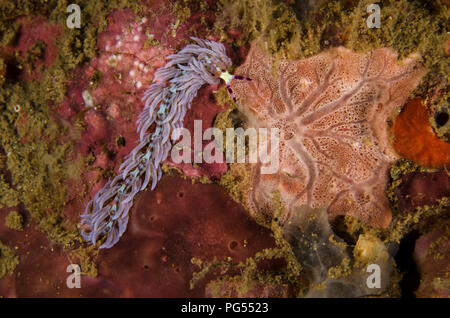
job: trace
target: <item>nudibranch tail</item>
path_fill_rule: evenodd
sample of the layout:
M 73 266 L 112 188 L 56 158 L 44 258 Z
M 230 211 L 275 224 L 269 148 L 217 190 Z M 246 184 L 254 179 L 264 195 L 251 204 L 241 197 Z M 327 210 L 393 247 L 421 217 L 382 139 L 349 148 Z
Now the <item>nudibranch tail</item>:
M 180 51 L 167 57 L 168 61 L 164 67 L 158 69 L 155 73 L 154 82 L 144 94 L 142 100 L 145 106 L 137 120 L 137 132 L 139 136 L 139 143 L 126 158 L 119 168 L 118 174 L 112 181 L 108 181 L 87 205 L 84 213 L 81 217 L 82 235 L 85 240 L 93 244 L 101 240 L 100 248 L 109 248 L 116 244 L 126 229 L 134 196 L 147 187 L 150 182 L 152 191 L 162 175 L 161 164 L 167 157 L 172 147 L 172 143 L 179 138 L 178 128 L 183 127 L 184 117 L 199 89 L 206 84 L 218 84 L 221 78 L 225 81 L 227 88 L 234 100 L 234 96 L 229 85 L 232 79 L 252 80 L 246 77 L 231 75 L 226 70 L 232 66 L 231 59 L 226 55 L 225 48 L 221 43 L 190 37 L 197 44 L 189 44 Z

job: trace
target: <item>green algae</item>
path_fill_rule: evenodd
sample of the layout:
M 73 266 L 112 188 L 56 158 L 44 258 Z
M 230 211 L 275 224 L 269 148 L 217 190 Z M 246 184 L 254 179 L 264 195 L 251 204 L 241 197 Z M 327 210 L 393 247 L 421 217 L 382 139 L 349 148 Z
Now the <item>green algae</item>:
M 286 251 L 279 248 L 268 248 L 254 254 L 256 255 L 248 258 L 243 262 L 233 262 L 229 257 L 222 260 L 215 258 L 211 261 L 203 261 L 195 258 L 190 261 L 196 265 L 201 269 L 194 273 L 190 283 L 191 290 L 203 279 L 209 274 L 214 273 L 220 276 L 219 280 L 209 282 L 212 286 L 213 294 L 218 297 L 231 297 L 232 290 L 222 290 L 221 287 L 224 280 L 239 282 L 239 289 L 237 291 L 242 298 L 256 283 L 273 286 L 288 285 L 298 292 L 303 290 L 305 287 L 302 283 L 301 270 L 301 266 L 296 260 L 290 261 L 286 261 L 287 266 L 275 272 L 271 271 L 262 271 L 258 265 L 271 260 L 282 259 L 286 260 Z
M 399 0 L 386 0 L 377 2 L 381 9 L 381 28 L 368 28 L 366 21 L 370 14 L 365 9 L 374 2 L 370 0 L 353 1 L 325 0 L 315 7 L 302 11 L 303 3 L 295 1 L 290 5 L 284 1 L 242 0 L 238 1 L 222 0 L 218 2 L 221 10 L 216 23 L 216 31 L 226 38 L 227 27 L 234 28 L 241 28 L 245 31 L 237 46 L 244 45 L 254 39 L 262 39 L 263 49 L 280 58 L 298 59 L 312 56 L 329 47 L 341 45 L 356 51 L 365 51 L 369 49 L 381 47 L 391 47 L 403 57 L 413 53 L 418 53 L 422 56 L 424 65 L 430 70 L 414 93 L 417 96 L 426 96 L 431 91 L 437 89 L 446 89 L 447 79 L 450 70 L 444 47 L 448 40 L 446 27 L 449 17 L 448 7 L 438 1 L 430 2 Z
M 248 297 L 248 292 L 260 284 L 266 288 L 278 289 L 282 286 L 292 286 L 297 283 L 298 279 L 285 269 L 275 273 L 273 272 L 261 271 L 258 267 L 259 262 L 283 257 L 279 250 L 266 249 L 261 252 L 257 253 L 254 258 L 248 258 L 245 262 L 235 263 L 224 261 L 221 264 L 216 261 L 214 267 L 209 264 L 205 267 L 209 273 L 214 269 L 220 273 L 220 278 L 209 282 L 208 286 L 213 297 Z M 195 286 L 195 279 L 197 279 L 205 272 L 200 272 L 202 273 L 191 282 L 191 287 Z M 228 275 L 228 271 L 239 272 L 237 275 Z M 288 277 L 292 277 L 290 281 Z
M 432 91 L 445 88 L 447 81 L 447 75 L 450 71 L 448 61 L 445 55 L 444 45 L 448 39 L 446 25 L 450 16 L 448 7 L 436 1 L 435 3 L 403 0 L 401 1 L 381 1 L 381 28 L 368 29 L 364 24 L 368 13 L 363 14 L 371 1 L 361 1 L 357 7 L 348 18 L 352 21 L 348 39 L 344 45 L 356 50 L 366 50 L 372 48 L 387 46 L 393 48 L 401 58 L 413 53 L 419 53 L 422 57 L 423 64 L 429 71 L 411 96 L 427 97 Z M 365 19 L 358 19 L 359 15 Z
M 7 206 L 15 206 L 19 203 L 23 203 L 34 219 L 38 221 L 38 227 L 57 242 L 63 243 L 65 238 L 77 236 L 63 230 L 62 225 L 59 230 L 55 230 L 54 226 L 61 225 L 59 214 L 64 204 L 66 196 L 64 184 L 65 167 L 64 162 L 70 149 L 70 145 L 58 143 L 58 137 L 64 133 L 63 129 L 49 119 L 47 104 L 40 93 L 40 84 L 32 82 L 27 84 L 21 83 L 7 83 L 9 89 L 5 89 L 0 92 L 0 125 L 2 132 L 1 147 L 6 154 L 6 166 L 11 175 L 11 188 L 2 188 L 14 193 L 15 200 L 7 202 Z M 16 112 L 12 106 L 16 104 L 20 105 L 20 111 Z
M 400 213 L 397 204 L 397 197 L 394 190 L 401 185 L 401 180 L 402 176 L 409 173 L 418 172 L 424 173 L 437 171 L 436 169 L 423 167 L 411 161 L 404 159 L 400 159 L 390 168 L 390 175 L 391 179 L 386 190 L 386 195 L 390 202 L 391 208 L 393 212 L 393 218 L 389 227 L 385 230 L 380 231 L 376 234 L 386 242 L 400 242 L 401 238 L 407 233 L 415 229 L 420 225 L 421 221 L 434 216 L 444 215 L 450 205 L 450 198 L 446 197 L 440 199 L 433 205 L 426 205 L 418 207 L 415 210 L 408 213 Z
M 9 183 L 5 181 L 5 177 L 4 175 L 0 175 L 0 207 L 14 207 L 18 205 L 19 203 L 19 194 L 15 190 L 11 188 Z
M 207 274 L 214 273 L 220 273 L 221 279 L 208 282 L 212 288 L 212 293 L 218 297 L 231 297 L 233 290 L 229 289 L 223 290 L 223 279 L 228 280 L 232 287 L 235 282 L 239 287 L 236 291 L 240 296 L 244 296 L 256 283 L 260 283 L 266 286 L 276 286 L 287 285 L 293 288 L 295 294 L 302 295 L 306 287 L 305 282 L 303 278 L 301 265 L 295 256 L 289 243 L 284 239 L 282 228 L 278 221 L 284 210 L 280 200 L 280 194 L 276 192 L 273 194 L 274 208 L 274 217 L 269 220 L 257 218 L 256 221 L 260 224 L 270 229 L 275 242 L 275 247 L 264 249 L 258 252 L 252 257 L 247 258 L 244 262 L 233 262 L 230 257 L 220 260 L 214 257 L 213 261 L 206 261 L 194 258 L 190 261 L 199 267 L 199 271 L 194 273 L 190 283 L 190 289 L 194 288 L 199 281 L 205 278 Z M 277 259 L 281 259 L 285 261 L 286 265 L 282 268 L 276 271 L 263 271 L 259 269 L 258 264 Z
M 7 274 L 10 275 L 12 274 L 19 263 L 19 257 L 15 255 L 14 250 L 6 245 L 0 241 L 0 279 Z
M 17 211 L 12 211 L 6 216 L 5 220 L 5 224 L 8 228 L 13 229 L 18 231 L 22 231 L 23 229 L 23 216 Z
M 45 42 L 41 40 L 39 40 L 31 46 L 26 53 L 24 59 L 24 64 L 32 66 L 27 71 L 31 74 L 33 70 L 34 71 L 35 64 L 36 62 L 44 57 L 47 46 Z M 41 65 L 41 69 L 42 71 L 42 67 Z
M 384 240 L 386 242 L 395 242 L 399 243 L 402 237 L 406 234 L 413 230 L 418 228 L 421 224 L 422 220 L 428 219 L 434 216 L 444 217 L 446 212 L 448 212 L 448 208 L 450 205 L 450 198 L 447 197 L 437 200 L 436 204 L 432 205 L 426 205 L 418 207 L 413 211 L 405 214 L 395 216 L 392 221 L 388 229 L 380 233 L 380 235 Z
M 183 24 L 189 25 L 190 19 L 194 17 L 197 13 L 204 14 L 209 10 L 215 10 L 207 1 L 191 0 L 177 0 L 169 4 L 172 13 L 175 18 L 170 34 L 172 37 L 176 37 L 178 28 Z M 202 32 L 205 32 L 207 36 L 214 34 L 213 30 L 212 25 L 209 24 L 204 15 L 200 15 L 200 25 L 202 25 Z M 193 36 L 198 36 L 199 31 L 198 26 L 195 22 L 189 27 L 188 32 Z
M 400 159 L 392 166 L 389 172 L 391 179 L 386 190 L 386 195 L 389 200 L 391 204 L 396 210 L 398 209 L 397 204 L 397 197 L 395 193 L 395 189 L 401 184 L 401 177 L 406 174 L 419 171 L 424 168 L 421 167 L 415 163 L 409 160 L 405 159 Z
M 434 89 L 441 89 L 447 80 L 448 64 L 443 47 L 448 39 L 445 26 L 449 16 L 448 6 L 438 3 L 424 3 L 417 1 L 384 1 L 378 2 L 381 8 L 381 28 L 368 29 L 366 22 L 369 15 L 366 10 L 371 1 L 339 1 L 331 0 L 323 1 L 315 7 L 301 11 L 303 3 L 295 2 L 291 5 L 282 1 L 253 1 L 249 0 L 235 1 L 223 0 L 218 3 L 222 11 L 218 14 L 217 29 L 226 37 L 227 25 L 231 28 L 239 27 L 244 30 L 244 35 L 238 45 L 243 45 L 253 39 L 262 39 L 263 47 L 277 58 L 290 58 L 295 59 L 309 57 L 329 47 L 342 45 L 357 51 L 363 51 L 374 48 L 388 46 L 396 50 L 401 58 L 415 52 L 422 55 L 424 64 L 430 71 L 413 94 L 425 96 Z M 242 198 L 246 189 L 233 184 L 232 171 L 224 176 L 222 183 L 234 197 Z M 436 129 L 441 137 L 447 133 L 447 126 Z M 387 195 L 392 198 L 392 191 L 399 182 L 397 178 Z M 445 109 L 445 96 L 436 108 Z
M 224 187 L 228 195 L 235 201 L 239 203 L 244 204 L 246 194 L 249 190 L 251 186 L 251 167 L 247 164 L 230 164 L 230 166 L 226 173 L 222 175 L 221 179 L 219 180 L 219 184 Z
M 236 109 L 236 107 L 226 88 L 227 87 L 221 86 L 214 94 L 215 99 L 218 106 L 226 107 L 226 111 L 229 115 L 229 112 L 235 109 Z M 225 122 L 224 124 L 225 124 L 223 128 L 232 127 L 231 123 L 230 122 L 228 126 Z M 224 117 L 224 120 L 227 121 L 226 117 Z M 222 127 L 216 127 L 220 129 Z M 219 113 L 219 115 L 224 113 L 222 112 L 223 113 Z M 217 120 L 214 121 L 217 122 Z M 213 125 L 216 126 L 216 124 Z
M 170 165 L 162 164 L 161 169 L 164 175 L 175 175 L 180 177 L 184 179 L 185 180 L 190 179 L 192 184 L 198 183 L 203 184 L 209 184 L 213 183 L 212 179 L 206 175 L 198 177 L 188 177 L 184 174 L 182 170 L 176 167 Z M 193 167 L 195 168 L 194 164 Z
M 426 96 L 434 90 L 445 89 L 447 84 L 448 64 L 443 47 L 448 39 L 444 26 L 449 16 L 447 7 L 437 2 L 433 4 L 414 1 L 382 1 L 380 5 L 382 12 L 381 29 L 369 29 L 366 24 L 368 14 L 365 10 L 371 1 L 362 1 L 354 8 L 339 1 L 323 1 L 313 15 L 320 20 L 320 24 L 315 21 L 299 21 L 293 18 L 288 5 L 277 1 L 260 2 L 256 1 L 220 1 L 224 12 L 219 15 L 217 26 L 226 39 L 226 25 L 233 27 L 243 27 L 246 33 L 237 45 L 243 45 L 255 38 L 262 38 L 265 45 L 265 49 L 276 56 L 299 59 L 316 54 L 330 46 L 343 45 L 357 51 L 363 51 L 374 48 L 388 46 L 394 48 L 401 58 L 412 53 L 419 53 L 423 58 L 423 64 L 430 70 L 412 96 Z M 365 233 L 372 234 L 381 239 L 384 243 L 397 242 L 407 233 L 418 226 L 420 221 L 434 215 L 442 215 L 449 205 L 448 197 L 439 200 L 436 205 L 419 207 L 412 213 L 400 215 L 396 206 L 395 188 L 399 186 L 401 176 L 412 171 L 430 172 L 431 170 L 417 165 L 406 160 L 400 160 L 390 171 L 392 180 L 388 186 L 387 195 L 394 211 L 393 221 L 388 229 L 383 231 L 365 226 L 355 218 L 344 216 L 344 225 L 349 233 L 355 237 Z M 250 182 L 242 184 L 243 179 L 250 179 L 251 170 L 232 164 L 229 171 L 223 176 L 220 182 L 235 200 L 243 203 L 245 194 L 251 187 Z M 391 286 L 379 296 L 400 296 L 400 285 L 401 275 L 395 268 L 391 278 Z M 448 114 L 448 93 L 432 106 L 435 111 L 441 111 Z M 429 118 L 439 136 L 448 138 L 448 125 L 438 127 L 434 118 Z M 229 110 L 213 126 L 220 128 L 232 126 L 229 117 Z M 353 269 L 347 262 L 332 271 L 336 273 L 350 273 Z M 278 21 L 276 17 L 283 16 Z
M 262 37 L 266 40 L 267 48 L 272 53 L 276 53 L 281 51 L 286 52 L 295 38 L 299 38 L 303 31 L 297 19 L 293 10 L 283 1 L 269 0 L 242 0 L 238 1 L 226 0 L 220 0 L 218 3 L 218 17 L 215 27 L 221 38 L 227 38 L 227 27 L 234 28 L 243 28 L 245 31 L 244 35 L 237 41 L 236 46 L 242 46 L 256 38 Z
M 381 1 L 381 29 L 368 29 L 366 22 L 369 14 L 365 11 L 370 1 L 343 2 L 339 1 L 324 1 L 316 8 L 308 8 L 310 12 L 299 12 L 298 6 L 293 6 L 281 1 L 232 1 L 224 0 L 219 2 L 218 22 L 216 22 L 217 32 L 221 31 L 226 38 L 226 26 L 243 28 L 245 32 L 239 45 L 243 45 L 254 38 L 262 38 L 267 51 L 280 57 L 295 58 L 303 58 L 316 54 L 330 46 L 343 45 L 357 51 L 386 46 L 392 47 L 403 57 L 416 52 L 422 55 L 424 64 L 430 71 L 414 94 L 423 96 L 432 88 L 437 89 L 441 87 L 448 73 L 448 65 L 443 46 L 446 42 L 447 36 L 444 26 L 449 17 L 448 8 L 438 2 L 434 4 L 426 4 L 415 1 Z M 228 188 L 234 198 L 242 198 L 243 194 L 237 191 L 230 172 L 223 177 L 222 185 Z M 215 127 L 229 127 L 229 120 L 225 115 L 220 117 Z M 444 135 L 447 128 L 440 128 L 440 136 Z M 306 19 L 299 20 L 300 15 Z M 240 188 L 245 192 L 245 186 Z
M 240 0 L 241 1 L 221 0 L 219 4 L 219 12 L 216 24 L 217 30 L 223 33 L 227 30 L 226 26 L 243 28 L 245 32 L 243 39 L 244 44 L 256 38 L 263 38 L 266 43 L 266 48 L 272 53 L 278 53 L 287 58 L 302 58 L 314 55 L 329 47 L 343 45 L 354 50 L 366 50 L 370 48 L 389 46 L 397 51 L 401 57 L 417 52 L 423 56 L 427 67 L 436 66 L 442 75 L 447 74 L 442 71 L 449 69 L 444 57 L 444 47 L 447 37 L 445 25 L 449 17 L 448 7 L 437 1 L 433 3 L 428 2 L 399 0 L 395 1 L 390 0 L 376 1 L 381 9 L 381 28 L 368 28 L 366 21 L 369 15 L 365 9 L 374 2 L 369 0 L 355 1 L 346 1 L 330 0 L 322 1 L 315 7 L 303 9 L 307 6 L 300 2 L 290 5 L 284 1 Z
M 193 5 L 194 1 L 188 0 L 184 0 L 176 2 L 175 2 L 173 6 L 173 12 L 178 22 L 178 24 L 187 22 L 188 20 L 191 16 L 191 11 L 190 6 Z
M 229 164 L 229 168 L 221 177 L 219 184 L 224 187 L 228 195 L 235 201 L 245 205 L 245 196 L 251 186 L 251 173 L 252 169 L 251 164 L 245 163 L 234 163 Z M 222 131 L 223 135 L 226 136 L 226 128 L 236 128 L 238 125 L 233 119 L 231 115 L 236 111 L 236 107 L 228 92 L 225 87 L 221 87 L 215 94 L 216 103 L 220 106 L 226 107 L 225 111 L 217 114 L 216 118 L 214 120 L 213 127 Z M 223 141 L 223 150 L 226 154 L 227 143 Z M 236 143 L 234 145 L 234 153 L 237 154 Z M 248 153 L 248 146 L 246 142 L 246 153 Z
M 328 274 L 329 278 L 333 279 L 337 279 L 348 276 L 352 271 L 353 269 L 350 265 L 350 261 L 351 261 L 349 257 L 345 257 L 340 264 L 334 267 L 330 267 L 328 270 Z
M 66 8 L 72 2 L 66 1 L 24 1 L 18 2 L 0 1 L 0 46 L 13 45 L 20 35 L 20 24 L 16 19 L 22 16 L 43 16 L 50 25 L 54 25 L 62 33 L 56 38 L 57 58 L 47 70 L 42 67 L 37 71 L 42 73 L 41 81 L 21 82 L 8 76 L 8 67 L 14 67 L 20 70 L 25 67 L 32 72 L 36 61 L 45 56 L 46 44 L 38 40 L 25 53 L 23 58 L 17 54 L 5 60 L 3 56 L 0 60 L 0 128 L 2 132 L 0 143 L 1 162 L 0 185 L 0 207 L 14 207 L 22 203 L 26 210 L 36 222 L 38 227 L 51 241 L 69 249 L 83 242 L 77 227 L 67 222 L 61 212 L 66 204 L 67 196 L 66 181 L 77 174 L 85 164 L 84 160 L 73 162 L 69 159 L 73 151 L 73 141 L 81 135 L 65 137 L 67 133 L 66 125 L 53 119 L 51 106 L 60 103 L 66 95 L 66 83 L 72 78 L 73 70 L 87 62 L 97 54 L 96 42 L 97 34 L 107 27 L 107 16 L 113 9 L 130 8 L 136 13 L 142 12 L 138 4 L 125 1 L 79 1 L 82 15 L 82 25 L 80 29 L 71 29 L 64 27 L 67 17 Z M 97 271 L 92 256 L 92 250 L 80 247 L 72 252 L 74 258 L 78 258 L 82 264 L 83 272 L 89 275 L 96 275 Z M 12 222 L 14 214 L 9 214 L 10 226 L 18 228 L 17 218 Z M 18 259 L 12 257 L 9 264 L 15 263 Z M 3 171 L 8 171 L 11 177 L 6 178 Z M 8 264 L 8 271 L 14 268 Z
M 448 40 L 446 26 L 449 16 L 448 7 L 437 2 L 401 1 L 382 1 L 378 3 L 381 8 L 381 29 L 368 29 L 366 21 L 369 15 L 365 10 L 372 1 L 322 1 L 320 5 L 303 14 L 296 11 L 296 7 L 280 1 L 230 1 L 224 0 L 220 2 L 223 12 L 218 15 L 217 30 L 222 32 L 222 37 L 227 38 L 226 26 L 243 28 L 245 34 L 237 45 L 243 45 L 254 39 L 260 39 L 263 49 L 274 55 L 276 59 L 285 58 L 296 59 L 309 57 L 329 47 L 342 45 L 356 51 L 364 51 L 374 48 L 388 46 L 397 51 L 400 58 L 417 52 L 423 57 L 423 64 L 430 70 L 412 96 L 426 97 L 434 90 L 446 90 L 448 69 L 448 59 L 445 55 L 444 47 Z M 407 233 L 419 225 L 420 221 L 434 215 L 441 215 L 448 206 L 448 198 L 441 199 L 436 205 L 420 207 L 411 213 L 401 215 L 397 211 L 394 189 L 400 185 L 402 175 L 414 171 L 430 171 L 411 162 L 400 160 L 390 171 L 392 180 L 388 186 L 387 195 L 391 203 L 394 214 L 391 226 L 384 231 L 364 226 L 356 218 L 344 217 L 343 223 L 345 230 L 355 238 L 364 233 L 371 233 L 385 242 L 397 242 Z M 242 169 L 238 174 L 233 163 L 228 171 L 222 178 L 221 183 L 235 200 L 242 202 L 246 192 L 251 188 L 251 184 L 243 185 L 239 184 L 244 177 L 250 178 L 251 169 Z M 434 112 L 441 111 L 448 114 L 448 93 L 432 106 Z M 392 275 L 392 287 L 382 295 L 399 295 L 398 283 L 401 277 L 397 272 Z M 439 128 L 433 117 L 429 119 L 440 138 L 448 138 L 448 125 Z M 217 127 L 230 125 L 229 121 L 224 115 Z M 306 19 L 299 19 L 300 15 Z
M 77 263 L 80 264 L 81 270 L 81 274 L 84 275 L 95 277 L 98 275 L 98 267 L 94 259 L 98 256 L 99 252 L 96 246 L 92 245 L 88 247 L 81 247 L 74 249 L 70 250 L 68 256 L 71 263 L 73 264 Z M 79 261 L 75 262 L 75 259 Z
M 0 84 L 5 91 L 13 94 L 0 94 L 1 126 L 7 133 L 2 147 L 8 155 L 4 165 L 13 173 L 11 185 L 1 175 L 0 202 L 6 206 L 15 206 L 22 202 L 52 241 L 68 246 L 81 241 L 77 230 L 67 224 L 60 214 L 66 198 L 65 181 L 68 177 L 67 166 L 67 158 L 72 152 L 71 144 L 63 145 L 58 140 L 66 131 L 51 119 L 51 110 L 46 106 L 48 101 L 59 102 L 65 97 L 65 84 L 70 78 L 71 70 L 89 61 L 97 52 L 95 39 L 98 32 L 106 27 L 106 14 L 115 7 L 133 7 L 136 13 L 140 8 L 125 1 L 109 3 L 105 1 L 92 2 L 80 1 L 83 14 L 83 27 L 79 30 L 64 29 L 64 35 L 58 43 L 58 57 L 50 69 L 45 70 L 41 84 L 5 83 L 5 78 L 1 73 L 5 68 L 3 59 L 0 59 Z M 245 44 L 252 38 L 263 37 L 267 42 L 266 49 L 289 58 L 299 58 L 314 55 L 330 45 L 345 45 L 356 50 L 365 50 L 372 47 L 391 46 L 403 55 L 418 51 L 424 56 L 424 62 L 432 71 L 417 93 L 423 93 L 433 85 L 438 86 L 442 81 L 442 74 L 448 74 L 448 65 L 443 63 L 442 55 L 435 48 L 442 44 L 443 33 L 438 26 L 449 13 L 445 8 L 433 14 L 437 19 L 428 21 L 426 8 L 420 6 L 417 2 L 397 1 L 382 1 L 382 26 L 380 30 L 366 29 L 365 20 L 366 14 L 364 1 L 354 8 L 345 7 L 338 1 L 325 1 L 317 10 L 315 14 L 320 16 L 321 23 L 298 19 L 300 15 L 294 7 L 283 1 L 239 1 L 221 0 L 217 9 L 218 21 L 216 26 L 223 39 L 228 38 L 225 27 L 229 22 L 232 27 L 244 26 L 247 34 L 233 45 L 237 47 Z M 258 272 L 256 264 L 263 259 L 285 256 L 289 254 L 277 222 L 272 219 L 266 226 L 272 229 L 277 242 L 284 247 L 264 250 L 242 264 L 223 265 L 221 269 L 239 268 L 243 273 L 237 277 L 267 282 L 282 283 L 290 280 L 297 283 L 300 272 L 298 262 L 293 260 L 290 269 L 284 276 Z M 11 20 L 20 15 L 43 13 L 55 24 L 64 24 L 67 16 L 65 9 L 70 2 L 64 1 L 26 1 L 20 4 L 1 1 L 0 17 Z M 245 164 L 233 164 L 219 182 L 236 201 L 243 202 L 245 194 L 250 188 L 250 169 Z M 96 274 L 96 267 L 92 264 L 91 250 L 77 249 L 72 254 L 82 262 L 83 273 Z M 1 44 L 13 43 L 20 27 L 15 23 L 0 23 Z M 410 223 L 420 218 L 422 214 L 398 221 L 394 216 L 393 235 L 388 235 L 390 240 L 401 237 Z M 214 126 L 222 129 L 234 127 L 230 115 L 234 107 L 230 106 L 225 113 L 219 114 Z M 190 18 L 191 12 L 181 5 L 174 9 L 180 24 Z M 30 66 L 40 53 L 35 47 L 23 63 Z M 217 99 L 219 103 L 231 103 L 226 91 L 222 88 Z M 282 207 L 275 194 L 275 211 L 281 211 Z M 14 106 L 19 103 L 21 107 L 20 114 L 14 113 Z M 56 4 L 53 11 L 46 8 L 49 3 Z M 31 138 L 32 142 L 22 142 L 23 138 Z M 25 113 L 25 124 L 20 123 Z M 415 18 L 408 21 L 408 15 Z M 391 175 L 401 172 L 391 171 Z

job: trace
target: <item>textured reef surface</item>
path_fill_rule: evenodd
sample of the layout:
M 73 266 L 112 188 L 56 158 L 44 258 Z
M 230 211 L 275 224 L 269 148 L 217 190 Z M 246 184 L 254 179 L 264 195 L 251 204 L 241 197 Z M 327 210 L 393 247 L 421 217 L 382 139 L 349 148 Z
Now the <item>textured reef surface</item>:
M 425 71 L 417 64 L 418 56 L 414 56 L 399 62 L 395 53 L 387 49 L 378 49 L 365 54 L 356 54 L 345 48 L 335 48 L 305 60 L 288 62 L 282 60 L 275 66 L 278 72 L 273 72 L 274 62 L 262 54 L 255 43 L 244 62 L 236 71 L 254 79 L 251 83 L 237 82 L 232 86 L 238 99 L 238 109 L 247 116 L 247 125 L 253 127 L 279 127 L 281 132 L 279 150 L 280 161 L 278 173 L 262 175 L 263 163 L 257 163 L 251 177 L 253 186 L 247 203 L 256 214 L 263 209 L 273 212 L 273 207 L 264 207 L 271 199 L 271 192 L 280 191 L 282 203 L 288 208 L 284 219 L 288 219 L 294 206 L 306 205 L 312 208 L 326 207 L 329 214 L 334 215 L 343 214 L 353 216 L 371 225 L 385 227 L 389 225 L 391 217 L 385 192 L 389 165 L 398 157 L 390 144 L 387 122 L 396 107 L 403 105 L 411 91 L 417 86 Z
M 238 263 L 254 255 L 257 251 L 275 246 L 274 240 L 267 229 L 254 223 L 241 206 L 228 197 L 219 186 L 211 184 L 194 184 L 178 176 L 165 176 L 153 192 L 148 191 L 139 195 L 132 209 L 128 230 L 116 246 L 101 253 L 96 260 L 100 269 L 97 277 L 83 277 L 81 289 L 66 289 L 67 266 L 72 257 L 58 246 L 48 247 L 46 237 L 32 228 L 25 229 L 25 234 L 2 227 L 2 233 L 5 233 L 5 244 L 20 244 L 19 255 L 21 261 L 15 270 L 22 275 L 4 277 L 0 286 L 0 292 L 6 297 L 50 297 L 54 296 L 73 297 L 204 297 L 205 282 L 197 285 L 195 289 L 190 289 L 190 281 L 194 272 L 198 271 L 198 264 L 191 262 L 193 258 L 206 261 L 227 257 Z M 216 275 L 210 275 L 211 280 Z
M 404 0 L 380 0 L 380 28 L 368 28 L 370 0 L 281 1 L 250 0 L 98 1 L 80 0 L 81 27 L 69 29 L 67 3 L 55 0 L 43 1 L 0 2 L 0 296 L 7 297 L 449 297 L 450 135 L 448 91 L 450 44 L 446 28 L 449 16 L 448 1 Z M 202 120 L 201 136 L 213 127 L 225 135 L 226 129 L 278 128 L 279 144 L 271 140 L 266 152 L 278 154 L 272 162 L 251 162 L 251 137 L 245 138 L 245 162 L 177 163 L 170 155 L 160 163 L 160 180 L 135 193 L 130 203 L 128 226 L 114 246 L 103 246 L 106 233 L 102 227 L 89 243 L 81 236 L 87 227 L 80 222 L 88 204 L 117 175 L 141 139 L 137 129 L 150 85 L 166 83 L 171 92 L 175 75 L 156 73 L 176 54 L 194 43 L 192 37 L 214 41 L 224 52 L 197 51 L 194 59 L 179 61 L 177 77 L 183 76 L 183 94 L 195 85 L 195 93 L 181 125 L 194 137 L 194 120 Z M 203 139 L 197 149 L 193 139 L 185 144 L 193 158 L 212 144 L 226 144 L 224 154 L 231 148 L 214 134 L 214 141 Z M 81 289 L 69 285 L 72 265 L 79 267 Z M 184 72 L 193 69 L 214 84 L 201 85 Z M 213 57 L 224 53 L 229 62 L 219 66 Z M 158 135 L 154 122 L 143 131 L 149 136 Z M 268 174 L 262 172 L 277 161 L 279 170 Z M 163 102 L 154 104 L 155 115 L 164 112 Z M 100 202 L 106 206 L 115 206 L 110 197 Z

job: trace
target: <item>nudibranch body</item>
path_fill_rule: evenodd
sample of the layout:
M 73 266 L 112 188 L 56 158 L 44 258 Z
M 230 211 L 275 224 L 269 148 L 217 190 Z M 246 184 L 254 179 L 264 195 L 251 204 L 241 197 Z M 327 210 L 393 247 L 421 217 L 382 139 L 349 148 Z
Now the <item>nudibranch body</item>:
M 116 244 L 127 228 L 128 219 L 134 196 L 139 192 L 145 189 L 151 180 L 151 190 L 153 190 L 162 175 L 161 164 L 167 157 L 173 144 L 179 137 L 179 128 L 182 128 L 185 115 L 198 91 L 204 84 L 218 84 L 223 79 L 231 96 L 236 101 L 230 87 L 231 79 L 251 80 L 249 78 L 232 75 L 227 71 L 232 65 L 231 59 L 226 55 L 225 48 L 222 44 L 212 41 L 191 37 L 197 44 L 189 44 L 177 53 L 167 57 L 168 61 L 166 65 L 155 72 L 154 82 L 145 93 L 142 99 L 145 105 L 137 121 L 137 131 L 139 135 L 139 143 L 126 158 L 119 168 L 118 174 L 114 179 L 107 182 L 88 204 L 81 218 L 82 229 L 81 234 L 86 241 L 95 244 L 98 240 L 103 239 L 99 248 L 109 248 Z

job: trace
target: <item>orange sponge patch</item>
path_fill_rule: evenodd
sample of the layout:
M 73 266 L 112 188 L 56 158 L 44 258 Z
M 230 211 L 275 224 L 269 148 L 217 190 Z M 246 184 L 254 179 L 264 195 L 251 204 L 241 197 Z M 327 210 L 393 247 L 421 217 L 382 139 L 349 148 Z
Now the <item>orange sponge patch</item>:
M 426 108 L 419 99 L 414 99 L 407 103 L 402 111 L 395 120 L 392 128 L 394 136 L 394 149 L 401 155 L 406 158 L 414 161 L 424 166 L 435 167 L 442 167 L 450 162 L 450 144 L 438 138 L 433 131 L 428 120 L 429 116 Z

